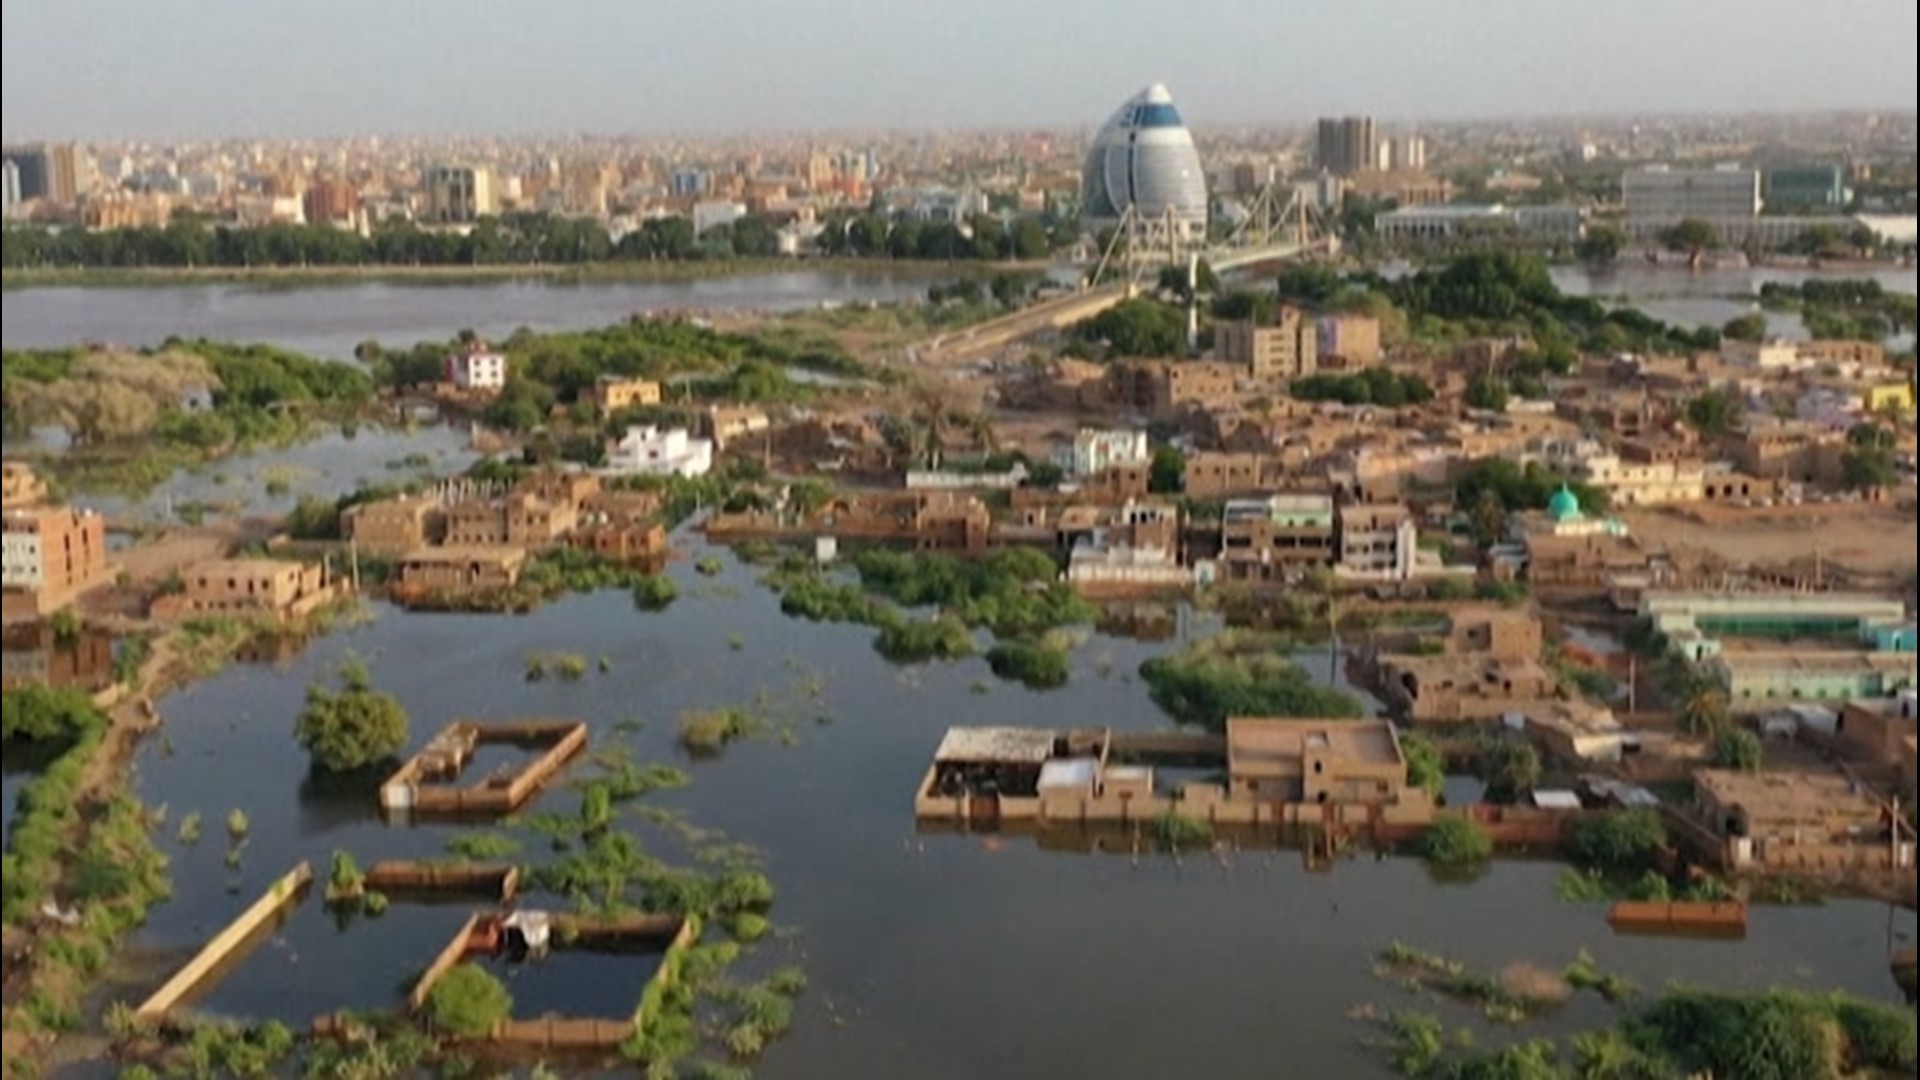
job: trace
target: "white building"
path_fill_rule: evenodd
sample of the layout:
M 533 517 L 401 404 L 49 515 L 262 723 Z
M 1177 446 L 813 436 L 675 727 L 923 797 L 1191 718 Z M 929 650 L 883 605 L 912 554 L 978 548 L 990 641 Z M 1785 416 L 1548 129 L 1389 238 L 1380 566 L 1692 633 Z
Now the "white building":
M 747 215 L 747 207 L 743 203 L 720 200 L 696 202 L 692 207 L 691 218 L 695 235 L 700 237 L 715 227 L 732 223 Z
M 714 448 L 712 440 L 691 437 L 684 428 L 662 429 L 650 425 L 629 427 L 624 436 L 609 447 L 604 473 L 619 476 L 677 476 L 688 478 L 704 475 L 712 468 Z
M 497 391 L 504 387 L 507 375 L 507 362 L 505 356 L 493 350 L 483 342 L 476 341 L 447 356 L 445 362 L 445 379 L 456 388 L 465 391 Z
M 1676 169 L 1665 166 L 1653 166 L 1624 173 L 1622 180 L 1623 207 L 1629 231 L 1639 233 L 1666 228 L 1686 218 L 1713 221 L 1749 219 L 1759 215 L 1762 206 L 1760 171 L 1746 168 Z
M 1344 505 L 1337 513 L 1339 548 L 1337 566 L 1340 572 L 1357 577 L 1405 581 L 1414 576 L 1418 546 L 1417 528 L 1408 509 L 1400 504 Z
M 1094 477 L 1113 467 L 1147 464 L 1151 458 L 1147 435 L 1144 431 L 1114 429 L 1110 430 L 1082 429 L 1076 433 L 1065 464 L 1071 475 L 1078 477 Z
M 22 201 L 20 181 L 20 171 L 17 164 L 11 158 L 0 163 L 0 213 L 10 214 Z
M 1389 240 L 1443 240 L 1476 235 L 1505 234 L 1543 240 L 1574 241 L 1580 237 L 1585 221 L 1584 211 L 1580 207 L 1555 205 L 1529 206 L 1443 204 L 1437 205 L 1404 207 L 1375 215 L 1375 229 L 1382 237 Z
M 453 164 L 436 164 L 426 170 L 423 179 L 426 201 L 426 221 L 438 224 L 472 224 L 481 218 L 496 215 L 500 209 L 492 171 L 488 168 Z
M 9 590 L 39 590 L 45 583 L 41 530 L 8 528 L 4 533 L 4 549 L 0 556 L 0 585 Z

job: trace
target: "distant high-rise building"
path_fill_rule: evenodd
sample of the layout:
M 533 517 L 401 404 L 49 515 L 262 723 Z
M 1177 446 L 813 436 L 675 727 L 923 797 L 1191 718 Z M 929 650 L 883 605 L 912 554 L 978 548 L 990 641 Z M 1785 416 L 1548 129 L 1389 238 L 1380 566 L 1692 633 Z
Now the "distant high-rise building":
M 1760 173 L 1750 168 L 1674 169 L 1662 165 L 1628 171 L 1622 178 L 1623 210 L 1630 226 L 1666 226 L 1688 218 L 1707 220 L 1749 218 L 1758 214 L 1761 207 Z
M 677 198 L 696 198 L 709 193 L 712 189 L 711 176 L 705 170 L 690 168 L 677 168 L 671 175 L 669 185 L 670 194 Z
M 1204 237 L 1210 212 L 1206 180 L 1192 137 L 1165 86 L 1156 83 L 1126 101 L 1096 134 L 1082 171 L 1082 214 L 1092 228 L 1116 224 L 1131 210 L 1146 228 L 1166 227 L 1173 235 L 1169 239 L 1187 240 Z
M 1395 138 L 1385 145 L 1390 147 L 1388 168 L 1401 171 L 1420 171 L 1426 169 L 1427 149 L 1426 139 L 1417 135 L 1408 135 Z
M 20 186 L 20 171 L 15 161 L 7 159 L 0 163 L 0 213 L 10 214 L 22 201 Z
M 83 152 L 73 143 L 47 143 L 28 147 L 10 148 L 4 154 L 5 160 L 13 163 L 19 175 L 19 193 L 21 200 L 43 199 L 63 205 L 71 205 L 90 188 L 89 161 Z
M 1338 176 L 1347 176 L 1374 169 L 1377 165 L 1378 140 L 1375 122 L 1371 117 L 1350 117 L 1340 118 L 1321 118 L 1317 126 L 1316 161 L 1321 169 Z
M 485 167 L 448 164 L 438 164 L 427 168 L 424 179 L 427 205 L 427 219 L 432 222 L 446 224 L 470 224 L 482 218 L 498 214 L 498 203 L 491 170 Z

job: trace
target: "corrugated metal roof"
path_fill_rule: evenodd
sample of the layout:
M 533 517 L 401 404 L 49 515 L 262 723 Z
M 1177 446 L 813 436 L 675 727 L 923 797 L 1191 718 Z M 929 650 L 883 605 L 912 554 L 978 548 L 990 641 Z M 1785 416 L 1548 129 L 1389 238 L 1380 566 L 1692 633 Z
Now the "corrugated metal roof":
M 1004 727 L 955 727 L 946 733 L 935 756 L 935 761 L 957 763 L 985 763 L 1008 762 L 1039 764 L 1051 757 L 1055 736 L 1051 730 Z

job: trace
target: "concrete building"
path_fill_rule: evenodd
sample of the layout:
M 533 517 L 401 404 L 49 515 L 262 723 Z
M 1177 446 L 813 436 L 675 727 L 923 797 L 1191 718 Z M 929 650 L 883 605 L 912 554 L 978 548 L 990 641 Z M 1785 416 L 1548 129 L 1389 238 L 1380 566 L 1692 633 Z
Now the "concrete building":
M 324 564 L 258 558 L 214 560 L 196 564 L 182 574 L 182 592 L 157 598 L 152 605 L 151 617 L 164 620 L 216 615 L 265 618 L 284 621 L 301 618 L 342 595 L 339 585 L 332 581 Z
M 691 437 L 684 428 L 662 429 L 653 425 L 629 427 L 624 436 L 609 446 L 603 473 L 616 476 L 667 476 L 696 477 L 706 474 L 713 465 L 714 445 L 713 440 Z
M 1318 324 L 1297 309 L 1285 308 L 1275 313 L 1273 324 L 1262 326 L 1250 320 L 1223 322 L 1216 326 L 1216 349 L 1220 359 L 1228 363 L 1243 366 L 1254 381 L 1267 384 L 1282 383 L 1314 374 L 1318 369 Z
M 1155 83 L 1124 103 L 1096 134 L 1082 168 L 1081 219 L 1092 229 L 1117 225 L 1130 212 L 1148 234 L 1166 230 L 1159 243 L 1187 243 L 1205 238 L 1210 208 L 1205 175 L 1191 135 L 1165 86 Z
M 1728 648 L 1705 660 L 1706 671 L 1721 685 L 1734 709 L 1742 712 L 1787 702 L 1845 702 L 1866 699 L 1889 699 L 1916 686 L 1916 657 L 1914 653 L 1845 649 Z
M 1146 431 L 1140 430 L 1116 429 L 1104 430 L 1084 428 L 1077 431 L 1062 463 L 1072 477 L 1091 478 L 1115 467 L 1148 465 L 1152 459 Z
M 0 584 L 7 594 L 8 613 L 44 614 L 62 607 L 80 592 L 102 580 L 107 574 L 105 522 L 99 514 L 61 507 L 8 510 L 4 516 L 4 558 L 0 562 Z
M 513 547 L 470 547 L 447 546 L 424 549 L 406 555 L 394 565 L 395 593 L 403 598 L 441 592 L 512 587 L 516 583 L 528 557 L 524 549 Z
M 1812 876 L 1855 868 L 1904 869 L 1911 879 L 1914 852 L 1911 832 L 1890 839 L 1888 814 L 1879 801 L 1867 795 L 1838 770 L 1797 772 L 1769 771 L 1753 774 L 1706 768 L 1695 773 L 1696 808 L 1705 825 L 1727 843 L 1726 860 L 1735 869 L 1779 870 Z
M 1766 209 L 1771 212 L 1837 211 L 1843 209 L 1851 202 L 1852 192 L 1847 188 L 1845 173 L 1841 166 L 1830 164 L 1799 164 L 1770 167 L 1763 173 L 1763 198 Z
M 0 216 L 11 217 L 16 208 L 22 204 L 21 176 L 18 164 L 12 158 L 0 160 Z
M 1135 411 L 1154 416 L 1164 415 L 1189 405 L 1210 408 L 1232 400 L 1237 396 L 1242 382 L 1248 380 L 1245 367 L 1223 362 L 1134 360 L 1110 364 L 1103 390 L 1107 398 Z
M 1861 593 L 1824 592 L 1820 593 L 1784 592 L 1725 593 L 1654 590 L 1641 596 L 1637 613 L 1688 659 L 1701 660 L 1724 651 L 1726 639 L 1753 638 L 1775 641 L 1825 642 L 1841 647 L 1910 654 L 1914 652 L 1913 625 L 1902 600 Z
M 442 542 L 446 537 L 447 517 L 445 504 L 436 496 L 402 495 L 393 498 L 354 505 L 341 514 L 341 535 L 360 551 L 378 558 L 395 558 L 417 549 Z
M 1380 720 L 1328 720 L 1231 717 L 1226 722 L 1228 796 L 1256 801 L 1312 805 L 1390 805 L 1409 797 L 1406 762 L 1393 724 Z
M 1234 496 L 1246 496 L 1278 486 L 1282 471 L 1282 461 L 1269 455 L 1257 453 L 1201 451 L 1186 455 L 1181 489 L 1188 497 L 1199 499 L 1218 499 Z
M 437 224 L 472 224 L 482 218 L 498 215 L 499 207 L 493 174 L 489 167 L 443 163 L 428 167 L 422 180 L 426 199 L 426 221 Z
M 14 166 L 14 188 L 19 202 L 38 199 L 62 206 L 72 206 L 92 188 L 91 162 L 83 150 L 73 143 L 42 143 L 37 145 L 6 149 L 3 159 Z
M 305 221 L 309 224 L 347 226 L 357 223 L 359 216 L 359 195 L 353 185 L 343 180 L 324 178 L 314 182 L 302 195 L 302 204 Z
M 1418 548 L 1416 525 L 1407 506 L 1396 504 L 1348 504 L 1337 510 L 1337 569 L 1344 574 L 1362 578 L 1406 581 L 1414 575 Z
M 1336 366 L 1347 370 L 1377 366 L 1383 358 L 1380 321 L 1374 317 L 1354 314 L 1337 314 L 1320 317 L 1317 321 L 1317 364 L 1324 367 Z
M 601 375 L 596 380 L 593 390 L 593 401 L 596 408 L 603 416 L 629 408 L 655 406 L 662 402 L 662 388 L 659 382 L 648 379 L 610 375 Z
M 1585 226 L 1585 211 L 1575 206 L 1530 206 L 1439 204 L 1402 207 L 1375 215 L 1375 231 L 1384 239 L 1395 242 L 1424 242 L 1503 237 L 1539 243 L 1570 243 L 1579 239 Z
M 1317 122 L 1315 162 L 1322 171 L 1342 177 L 1376 169 L 1379 140 L 1374 118 L 1351 116 L 1342 118 L 1322 118 Z
M 716 449 L 724 448 L 731 442 L 744 437 L 769 430 L 771 426 L 771 419 L 764 410 L 751 406 L 716 406 L 709 407 L 704 416 L 704 431 L 707 438 L 711 439 Z
M 1387 141 L 1390 148 L 1387 168 L 1396 171 L 1419 172 L 1426 168 L 1428 147 L 1425 137 L 1414 135 L 1402 135 Z
M 1191 585 L 1193 575 L 1179 563 L 1179 511 L 1173 504 L 1129 501 L 1117 508 L 1070 507 L 1062 516 L 1061 539 L 1068 552 L 1068 580 L 1078 586 L 1158 587 Z M 1074 510 L 1092 511 L 1086 524 L 1076 527 L 1072 519 Z
M 475 340 L 447 356 L 444 362 L 444 373 L 446 381 L 458 390 L 465 392 L 484 393 L 497 392 L 505 386 L 508 370 L 506 356 L 495 351 L 484 341 Z
M 1751 168 L 1673 168 L 1666 166 L 1652 166 L 1626 172 L 1622 179 L 1623 210 L 1629 231 L 1637 234 L 1665 228 L 1687 218 L 1714 221 L 1757 217 L 1762 207 L 1760 174 Z
M 503 497 L 480 497 L 459 502 L 447 508 L 445 543 L 451 546 L 475 548 L 479 547 L 514 546 L 532 550 L 554 546 L 571 533 L 578 523 L 579 505 L 571 500 L 551 500 L 531 492 L 515 491 Z
M 723 225 L 729 225 L 747 215 L 748 209 L 744 203 L 722 200 L 709 200 L 695 203 L 690 211 L 695 237 L 703 236 L 710 230 Z
M 1332 496 L 1314 493 L 1288 493 L 1261 499 L 1229 500 L 1223 508 L 1220 573 L 1226 581 L 1277 582 L 1302 573 L 1307 567 L 1331 565 L 1335 554 L 1335 511 Z

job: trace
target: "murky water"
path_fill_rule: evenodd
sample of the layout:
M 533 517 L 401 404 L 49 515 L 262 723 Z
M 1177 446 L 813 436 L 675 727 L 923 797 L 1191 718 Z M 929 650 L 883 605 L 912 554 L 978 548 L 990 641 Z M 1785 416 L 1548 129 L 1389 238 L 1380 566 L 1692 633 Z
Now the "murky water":
M 648 798 L 761 849 L 779 895 L 772 915 L 794 938 L 760 946 L 765 962 L 802 962 L 812 979 L 793 1032 L 755 1070 L 767 1077 L 1180 1075 L 1360 1077 L 1388 1075 L 1347 1011 L 1366 1002 L 1401 1008 L 1418 1000 L 1370 975 L 1373 954 L 1396 938 L 1487 968 L 1524 960 L 1558 968 L 1582 948 L 1651 988 L 1676 978 L 1727 986 L 1799 985 L 1898 1000 L 1885 963 L 1889 927 L 1911 942 L 1915 917 L 1861 901 L 1755 912 L 1749 940 L 1738 944 L 1615 937 L 1597 907 L 1555 900 L 1552 862 L 1503 862 L 1472 884 L 1436 886 L 1416 860 L 1361 858 L 1315 874 L 1292 851 L 1172 860 L 1045 850 L 1032 840 L 918 833 L 911 796 L 945 727 L 962 722 L 1153 729 L 1166 724 L 1132 673 L 1144 657 L 1175 648 L 1198 626 L 1184 619 L 1173 641 L 1149 644 L 1097 635 L 1077 652 L 1072 683 L 1040 694 L 993 680 L 981 661 L 906 670 L 889 666 L 869 648 L 870 629 L 789 621 L 743 567 L 705 580 L 677 563 L 682 598 L 664 614 L 639 614 L 623 593 L 575 597 L 524 617 L 415 616 L 385 609 L 376 621 L 316 643 L 283 670 L 239 666 L 161 702 L 166 728 L 139 755 L 137 788 L 150 803 L 202 814 L 208 826 L 197 846 L 172 840 L 176 898 L 156 911 L 138 944 L 183 957 L 299 858 L 323 867 L 336 847 L 360 859 L 440 854 L 454 826 L 387 827 L 377 819 L 371 794 L 319 791 L 290 733 L 306 682 L 351 652 L 412 711 L 415 745 L 453 717 L 581 716 L 604 746 L 621 720 L 641 718 L 637 755 L 688 768 L 692 786 Z M 462 909 L 401 906 L 342 931 L 313 902 L 202 1004 L 211 1011 L 303 1021 L 334 1007 L 391 1005 L 458 924 Z M 688 762 L 673 744 L 675 717 L 685 709 L 748 703 L 762 693 L 792 720 L 793 746 L 776 739 L 735 745 L 717 760 Z M 607 658 L 610 670 L 574 681 L 525 681 L 524 658 L 551 650 Z M 252 818 L 240 869 L 227 869 L 219 823 L 236 806 Z M 1603 1018 L 1603 1007 L 1583 999 L 1546 1026 L 1550 1031 Z M 584 1009 L 631 997 L 625 985 L 568 1000 Z M 570 810 L 564 789 L 540 801 L 537 810 Z
M 59 287 L 6 290 L 0 297 L 0 340 L 6 348 L 55 347 L 91 341 L 146 347 L 173 337 L 271 343 L 320 357 L 350 359 L 356 345 L 371 338 L 393 348 L 428 340 L 447 340 L 463 328 L 500 338 L 523 326 L 538 331 L 573 330 L 604 326 L 643 312 L 670 310 L 783 310 L 854 301 L 890 301 L 922 296 L 934 274 L 878 268 L 855 271 L 797 269 L 792 272 L 677 282 L 554 282 L 538 280 L 401 284 L 382 282 L 285 286 L 202 284 L 83 288 Z
M 523 281 L 435 284 L 368 283 L 271 287 L 227 284 L 195 284 L 118 288 L 29 288 L 0 292 L 0 341 L 6 348 L 57 347 L 88 341 L 150 346 L 172 336 L 272 343 L 318 356 L 347 360 L 365 339 L 395 346 L 449 338 L 463 328 L 501 337 L 524 325 L 538 331 L 602 326 L 648 310 L 788 309 L 837 302 L 896 300 L 924 295 L 929 273 L 878 268 L 859 271 L 795 270 L 787 273 L 696 281 L 647 283 L 600 281 L 577 283 Z M 1753 308 L 1738 297 L 1756 294 L 1762 282 L 1822 277 L 1871 277 L 1893 290 L 1916 292 L 1916 270 L 1888 268 L 1872 272 L 1723 269 L 1692 272 L 1683 267 L 1626 263 L 1602 272 L 1579 267 L 1555 267 L 1554 278 L 1569 293 L 1630 301 L 1665 321 L 1717 326 Z M 1778 332 L 1802 333 L 1795 318 L 1771 315 Z

